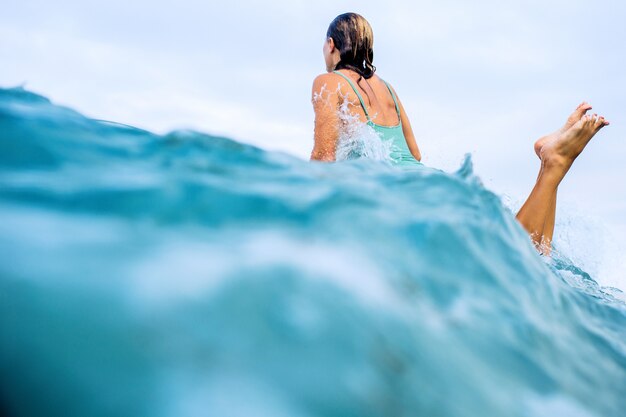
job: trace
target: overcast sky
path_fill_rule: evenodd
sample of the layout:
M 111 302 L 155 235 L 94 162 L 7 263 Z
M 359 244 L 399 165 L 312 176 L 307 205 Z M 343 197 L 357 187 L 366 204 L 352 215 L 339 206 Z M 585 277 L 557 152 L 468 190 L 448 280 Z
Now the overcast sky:
M 443 1 L 431 2 L 409 1 L 220 1 L 45 1 L 24 0 L 3 4 L 0 16 L 0 87 L 22 85 L 91 116 L 131 124 L 161 133 L 178 128 L 192 128 L 308 158 L 312 145 L 313 114 L 310 99 L 312 79 L 325 69 L 321 48 L 329 22 L 339 13 L 357 11 L 369 20 L 375 33 L 375 61 L 379 75 L 394 85 L 409 115 L 426 164 L 449 170 L 456 169 L 466 151 L 473 154 L 476 170 L 488 187 L 518 202 L 527 195 L 536 178 L 538 163 L 531 146 L 537 137 L 559 127 L 573 108 L 585 99 L 612 122 L 588 147 L 563 183 L 558 197 L 563 209 L 601 220 L 616 236 L 626 242 L 626 163 L 626 46 L 626 6 L 621 1 Z

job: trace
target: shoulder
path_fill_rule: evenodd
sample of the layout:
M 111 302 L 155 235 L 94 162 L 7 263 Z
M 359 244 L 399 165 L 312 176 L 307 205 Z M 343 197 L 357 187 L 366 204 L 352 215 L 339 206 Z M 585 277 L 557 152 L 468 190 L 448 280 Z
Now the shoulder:
M 395 89 L 392 85 L 392 84 L 381 78 L 379 78 L 381 81 L 383 83 L 390 89 L 397 100 L 399 101 L 399 98 L 397 93 Z
M 324 73 L 319 75 L 314 79 L 313 84 L 313 89 L 319 91 L 320 88 L 326 85 L 327 86 L 341 81 L 341 77 L 337 74 L 330 72 L 332 73 Z
M 312 98 L 313 103 L 328 102 L 328 100 L 338 100 L 339 94 L 344 94 L 345 87 L 342 84 L 342 77 L 334 73 L 324 73 L 319 75 L 314 79 L 312 89 Z
M 382 84 L 387 86 L 395 92 L 395 91 L 391 83 L 376 74 L 374 74 L 372 78 L 376 80 Z

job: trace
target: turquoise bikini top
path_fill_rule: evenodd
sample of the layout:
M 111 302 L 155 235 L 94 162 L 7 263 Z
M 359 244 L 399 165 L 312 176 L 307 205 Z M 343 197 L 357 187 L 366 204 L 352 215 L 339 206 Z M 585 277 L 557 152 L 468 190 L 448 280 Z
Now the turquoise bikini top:
M 382 140 L 391 142 L 391 151 L 390 156 L 394 165 L 400 165 L 404 166 L 411 165 L 422 165 L 421 162 L 417 161 L 411 153 L 409 149 L 403 132 L 399 107 L 394 93 L 388 83 L 383 80 L 389 91 L 393 99 L 399 122 L 394 126 L 386 126 L 377 124 L 372 121 L 366 108 L 363 98 L 349 77 L 338 71 L 332 71 L 343 77 L 350 85 L 356 94 L 367 119 L 367 124 L 373 128 Z

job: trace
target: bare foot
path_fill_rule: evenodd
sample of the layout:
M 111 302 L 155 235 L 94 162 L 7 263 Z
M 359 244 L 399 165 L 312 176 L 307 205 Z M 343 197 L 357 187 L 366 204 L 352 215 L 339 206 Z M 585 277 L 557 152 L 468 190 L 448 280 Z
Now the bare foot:
M 586 102 L 582 102 L 574 111 L 568 118 L 566 122 L 563 127 L 552 133 L 544 136 L 537 140 L 534 145 L 534 149 L 537 156 L 541 159 L 540 153 L 542 148 L 546 143 L 551 141 L 555 139 L 560 135 L 568 130 L 585 115 L 586 112 L 592 108 L 590 104 Z
M 576 158 L 584 149 L 594 135 L 603 127 L 609 124 L 603 116 L 593 115 L 585 115 L 566 131 L 556 136 L 553 140 L 549 141 L 542 146 L 540 150 L 540 157 L 543 163 L 560 165 L 568 169 Z

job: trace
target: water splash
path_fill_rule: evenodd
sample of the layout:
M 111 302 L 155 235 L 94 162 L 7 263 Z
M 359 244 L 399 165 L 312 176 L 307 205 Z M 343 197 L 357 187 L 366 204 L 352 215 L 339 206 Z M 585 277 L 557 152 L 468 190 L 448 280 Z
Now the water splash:
M 325 84 L 319 92 L 314 94 L 313 102 L 319 102 L 323 105 L 327 105 L 334 109 L 330 102 L 332 97 L 338 96 L 339 100 L 339 104 L 337 113 L 338 119 L 339 132 L 335 158 L 338 161 L 342 161 L 365 158 L 365 159 L 384 162 L 390 164 L 391 162 L 391 143 L 382 141 L 374 129 L 365 122 L 361 121 L 359 115 L 350 110 L 355 106 L 360 106 L 359 102 L 353 102 L 349 99 L 349 95 L 341 93 L 341 84 L 338 84 L 336 89 L 331 92 Z

